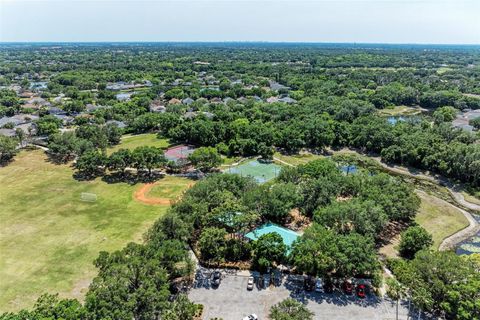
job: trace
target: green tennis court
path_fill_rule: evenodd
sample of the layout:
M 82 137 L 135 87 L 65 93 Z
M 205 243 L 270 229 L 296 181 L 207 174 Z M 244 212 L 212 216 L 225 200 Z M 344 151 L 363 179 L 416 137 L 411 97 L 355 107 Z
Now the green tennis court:
M 248 162 L 241 164 L 237 166 L 231 167 L 223 171 L 223 172 L 242 175 L 243 176 L 250 176 L 254 178 L 259 184 L 264 183 L 276 177 L 279 173 L 282 167 L 273 163 L 262 163 L 257 160 L 253 160 Z

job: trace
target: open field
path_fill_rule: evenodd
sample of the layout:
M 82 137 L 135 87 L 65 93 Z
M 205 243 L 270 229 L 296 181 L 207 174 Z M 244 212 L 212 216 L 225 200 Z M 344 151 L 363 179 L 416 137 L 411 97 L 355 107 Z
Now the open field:
M 232 157 L 222 156 L 222 165 L 220 166 L 229 166 L 233 164 L 238 162 L 238 161 L 242 160 L 242 157 Z
M 418 194 L 421 199 L 421 205 L 415 220 L 419 224 L 432 234 L 434 242 L 433 248 L 437 249 L 444 238 L 445 238 L 468 226 L 468 222 L 464 215 L 458 210 L 447 202 L 422 192 L 418 192 Z
M 101 250 L 111 251 L 121 249 L 128 241 L 141 241 L 142 235 L 153 222 L 167 210 L 168 206 L 149 206 L 133 200 L 133 193 L 139 187 L 124 183 L 108 184 L 100 180 L 79 182 L 72 178 L 72 169 L 67 165 L 55 165 L 47 161 L 43 151 L 22 151 L 11 164 L 0 169 L 0 312 L 30 307 L 40 294 L 46 292 L 54 293 L 59 292 L 63 296 L 82 298 L 96 270 L 92 263 Z M 170 187 L 174 180 L 168 182 L 168 190 L 161 191 L 161 179 L 157 186 L 158 191 L 165 197 L 174 198 L 181 194 L 190 180 L 182 179 L 180 187 Z M 97 202 L 82 202 L 80 198 L 83 192 L 93 193 L 97 195 Z
M 181 195 L 183 192 L 185 190 L 195 182 L 186 178 L 171 176 L 166 176 L 152 187 L 146 195 L 150 198 L 164 198 L 174 200 L 171 195 Z
M 418 108 L 411 107 L 405 106 L 394 106 L 396 107 L 382 109 L 378 111 L 378 114 L 384 116 L 391 116 L 410 115 L 414 115 L 418 114 L 422 112 L 422 109 Z
M 477 197 L 472 195 L 467 192 L 463 191 L 464 192 L 461 192 L 464 197 L 466 201 L 479 205 L 480 205 L 480 199 Z
M 307 153 L 288 155 L 284 155 L 278 152 L 276 152 L 273 157 L 282 161 L 295 166 L 308 163 L 310 161 L 312 161 L 321 158 L 325 156 L 320 155 L 316 155 L 311 153 Z
M 139 135 L 127 135 L 123 136 L 120 144 L 109 149 L 106 153 L 110 154 L 120 149 L 120 148 L 133 150 L 137 147 L 142 146 L 150 146 L 159 147 L 165 150 L 170 144 L 168 139 L 159 139 L 156 134 L 141 134 Z

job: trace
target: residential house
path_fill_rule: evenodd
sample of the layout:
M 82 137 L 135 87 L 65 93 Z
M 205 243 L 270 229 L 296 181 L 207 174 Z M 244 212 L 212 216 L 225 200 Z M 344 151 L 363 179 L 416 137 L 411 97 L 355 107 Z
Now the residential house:
M 183 104 L 188 105 L 192 104 L 194 101 L 192 98 L 189 97 L 182 100 L 182 102 Z
M 107 124 L 113 124 L 117 126 L 117 127 L 122 129 L 127 127 L 127 124 L 125 122 L 121 121 L 114 120 L 110 120 L 105 123 Z

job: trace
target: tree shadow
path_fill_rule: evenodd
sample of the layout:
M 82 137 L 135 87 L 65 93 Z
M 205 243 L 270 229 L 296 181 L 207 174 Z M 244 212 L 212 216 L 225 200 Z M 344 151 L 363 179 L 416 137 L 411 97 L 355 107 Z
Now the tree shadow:
M 109 184 L 122 183 L 126 183 L 130 185 L 134 185 L 138 183 L 152 183 L 161 179 L 165 177 L 165 174 L 161 173 L 153 172 L 150 174 L 146 172 L 141 172 L 133 173 L 128 171 L 126 172 L 115 172 L 107 174 L 102 176 L 102 181 Z
M 333 304 L 339 306 L 345 306 L 351 304 L 353 304 L 364 307 L 376 307 L 381 303 L 381 299 L 372 293 L 368 293 L 367 298 L 360 298 L 356 296 L 355 292 L 349 296 L 336 287 L 332 293 L 310 291 L 306 291 L 303 286 L 303 281 L 302 277 L 289 275 L 286 278 L 283 285 L 290 293 L 290 297 L 307 305 L 311 301 L 319 304 L 324 303 Z

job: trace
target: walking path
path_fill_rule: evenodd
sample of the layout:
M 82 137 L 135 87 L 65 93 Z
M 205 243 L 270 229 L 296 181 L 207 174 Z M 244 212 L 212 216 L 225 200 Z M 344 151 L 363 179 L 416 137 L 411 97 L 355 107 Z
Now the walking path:
M 451 195 L 453 200 L 459 205 L 467 209 L 479 212 L 480 214 L 480 205 L 472 203 L 467 201 L 462 194 L 458 191 L 458 187 L 445 178 L 441 177 L 435 177 L 427 174 L 421 173 L 413 173 L 406 168 L 396 166 L 387 164 L 383 162 L 380 157 L 366 156 L 374 160 L 379 164 L 385 169 L 391 172 L 402 175 L 421 180 L 432 182 L 444 187 L 448 190 Z M 339 151 L 330 151 L 333 153 L 345 153 L 345 151 L 352 153 L 356 153 L 360 155 L 364 155 L 354 150 L 348 149 L 344 149 Z
M 458 207 L 454 206 L 456 208 L 465 216 L 469 223 L 469 226 L 446 238 L 442 242 L 439 247 L 439 251 L 444 251 L 453 249 L 461 242 L 465 240 L 470 238 L 475 235 L 480 231 L 480 225 L 474 217 L 468 212 Z
M 469 223 L 469 226 L 444 239 L 439 247 L 439 250 L 447 250 L 452 249 L 459 243 L 477 234 L 480 230 L 480 225 L 474 217 L 468 212 L 462 208 L 480 213 L 480 205 L 473 203 L 467 201 L 461 192 L 458 191 L 458 187 L 445 178 L 441 177 L 436 177 L 422 173 L 413 173 L 407 169 L 400 167 L 387 164 L 381 161 L 380 157 L 367 156 L 374 160 L 386 170 L 398 174 L 412 178 L 431 182 L 445 187 L 450 194 L 452 199 L 458 206 L 450 204 L 459 210 L 465 216 Z M 342 149 L 344 150 L 337 151 L 329 150 L 333 153 L 344 153 L 346 152 L 364 155 L 354 150 L 348 149 Z M 274 160 L 289 166 L 293 166 L 293 165 L 275 157 Z

